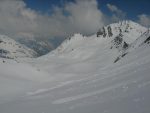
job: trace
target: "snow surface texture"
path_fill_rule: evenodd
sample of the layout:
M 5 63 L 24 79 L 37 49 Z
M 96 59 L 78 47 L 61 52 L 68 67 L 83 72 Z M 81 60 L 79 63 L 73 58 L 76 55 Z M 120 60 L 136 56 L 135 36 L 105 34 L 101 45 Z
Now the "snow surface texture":
M 77 34 L 63 42 L 57 49 L 46 55 L 35 59 L 17 59 L 17 62 L 9 59 L 0 59 L 0 113 L 150 113 L 150 65 L 150 36 L 149 29 L 143 27 L 131 21 L 125 21 L 109 25 L 111 28 L 111 32 L 108 36 L 108 26 L 104 27 L 105 32 L 88 37 Z M 127 29 L 126 26 L 130 26 Z M 5 63 L 2 61 L 5 60 Z

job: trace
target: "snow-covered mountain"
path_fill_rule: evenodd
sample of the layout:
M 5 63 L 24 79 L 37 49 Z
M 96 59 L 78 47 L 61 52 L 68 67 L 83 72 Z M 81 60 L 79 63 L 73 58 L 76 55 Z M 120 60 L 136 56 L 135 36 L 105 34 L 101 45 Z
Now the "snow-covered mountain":
M 54 47 L 50 41 L 45 39 L 46 40 L 42 39 L 44 40 L 40 39 L 38 39 L 30 38 L 32 39 L 28 38 L 21 38 L 16 41 L 18 41 L 22 44 L 30 48 L 31 49 L 32 49 L 38 53 L 38 56 L 40 56 L 44 55 L 48 53 L 52 50 L 54 49 Z
M 92 57 L 92 55 L 98 56 L 102 56 L 103 53 L 106 57 L 107 50 L 111 55 L 108 54 L 109 59 L 114 59 L 114 57 L 117 57 L 118 61 L 122 55 L 123 58 L 127 53 L 131 52 L 131 50 L 135 49 L 141 45 L 144 41 L 146 41 L 150 34 L 149 31 L 149 29 L 142 26 L 132 21 L 121 21 L 121 22 L 108 25 L 107 26 L 100 29 L 97 33 L 97 34 L 87 37 L 80 34 L 75 34 L 74 36 L 70 37 L 61 44 L 57 49 L 50 53 L 51 54 L 53 54 L 63 56 L 69 56 L 69 58 L 77 58 L 81 59 L 85 57 L 86 58 Z M 136 47 L 135 45 L 136 42 Z
M 20 63 L 17 63 L 10 59 L 3 63 L 0 62 L 0 112 L 5 113 L 76 113 L 149 113 L 150 97 L 149 99 L 150 91 L 150 30 L 138 24 L 131 21 L 122 21 L 122 22 L 111 24 L 100 29 L 95 35 L 89 36 L 84 36 L 80 34 L 76 34 L 66 40 L 56 49 L 48 54 L 35 59 L 21 59 Z
M 33 50 L 32 50 L 25 46 L 19 43 L 12 39 L 7 36 L 3 35 L 0 35 L 0 57 L 14 59 L 12 58 L 29 57 L 33 57 L 37 56 L 37 53 Z

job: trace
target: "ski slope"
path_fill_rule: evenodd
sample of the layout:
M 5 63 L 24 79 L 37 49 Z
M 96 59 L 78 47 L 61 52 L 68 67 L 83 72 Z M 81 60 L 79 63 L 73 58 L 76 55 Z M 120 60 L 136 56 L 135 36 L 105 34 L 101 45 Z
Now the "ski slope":
M 17 61 L 7 60 L 3 63 L 1 58 L 0 67 L 0 113 L 149 113 L 150 111 L 149 107 L 150 103 L 150 48 L 149 39 L 150 35 L 149 30 L 131 21 L 125 22 L 117 23 L 111 25 L 113 36 L 109 37 L 107 34 L 106 37 L 94 35 L 86 37 L 80 34 L 76 34 L 72 37 L 64 41 L 57 49 L 46 55 L 35 59 L 17 59 Z M 115 26 L 119 26 L 122 25 L 122 36 L 121 34 L 122 41 L 117 44 L 115 40 L 117 36 L 120 36 L 120 30 L 113 28 Z M 124 32 L 127 24 L 133 29 L 128 32 Z M 126 49 L 123 45 L 124 41 L 129 45 Z M 115 62 L 114 61 L 118 58 L 120 59 Z

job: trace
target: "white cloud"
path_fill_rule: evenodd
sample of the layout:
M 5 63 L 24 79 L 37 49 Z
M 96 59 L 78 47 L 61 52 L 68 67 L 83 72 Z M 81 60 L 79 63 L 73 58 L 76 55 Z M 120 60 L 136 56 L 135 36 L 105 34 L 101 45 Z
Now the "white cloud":
M 37 25 L 36 21 L 35 21 L 38 15 L 36 12 L 28 8 L 26 8 L 26 4 L 22 1 L 16 0 L 3 0 L 1 1 L 0 2 L 0 29 L 1 33 L 3 32 L 7 34 L 17 36 L 17 34 L 24 33 L 30 33 L 35 32 Z
M 140 15 L 138 15 L 138 22 L 143 25 L 147 27 L 150 27 L 150 15 L 142 14 Z
M 30 38 L 37 37 L 43 37 L 47 38 L 54 37 L 64 37 L 75 32 L 79 32 L 85 34 L 90 34 L 95 32 L 107 22 L 107 19 L 106 19 L 104 14 L 98 9 L 98 4 L 96 0 L 77 0 L 74 2 L 66 3 L 62 8 L 54 6 L 53 13 L 50 15 L 46 14 L 42 14 L 38 12 L 27 7 L 24 1 L 20 0 L 4 0 L 0 1 L 0 33 L 3 34 L 3 33 L 14 37 L 26 37 Z
M 109 9 L 110 10 L 113 12 L 121 13 L 122 11 L 121 10 L 117 8 L 117 6 L 111 4 L 107 4 L 107 6 Z
M 117 21 L 125 19 L 126 15 L 126 13 L 121 10 L 116 6 L 111 4 L 107 4 L 108 9 L 113 13 L 112 16 L 112 21 Z

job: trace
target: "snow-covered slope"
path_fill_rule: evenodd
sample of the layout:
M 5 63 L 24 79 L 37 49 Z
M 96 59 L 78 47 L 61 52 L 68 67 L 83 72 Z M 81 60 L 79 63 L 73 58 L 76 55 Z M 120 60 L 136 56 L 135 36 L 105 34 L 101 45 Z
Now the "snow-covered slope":
M 46 55 L 35 59 L 26 59 L 21 63 L 16 63 L 8 60 L 6 63 L 0 63 L 0 74 L 1 80 L 6 82 L 0 82 L 0 112 L 5 113 L 149 113 L 150 111 L 149 107 L 150 103 L 150 55 L 150 36 L 149 29 L 143 27 L 131 21 L 123 21 L 123 22 L 112 24 L 105 27 L 105 32 L 100 33 L 87 37 L 80 34 L 76 34 L 72 37 L 64 41 L 57 49 Z M 16 83 L 13 88 L 12 86 L 6 83 Z M 16 68 L 11 69 L 11 65 L 16 65 Z M 36 75 L 40 76 L 40 79 L 36 80 Z M 132 27 L 127 31 L 126 26 Z M 14 74 L 11 76 L 8 70 Z M 111 25 L 111 30 L 107 27 Z M 44 75 L 43 80 L 40 75 Z M 19 74 L 22 75 L 20 80 Z M 5 87 L 7 87 L 14 89 L 12 90 Z M 20 69 L 16 71 L 18 66 Z M 15 78 L 15 82 L 11 81 Z M 121 26 L 121 31 L 119 27 L 119 26 Z M 17 90 L 14 88 L 17 87 Z
M 0 57 L 7 58 L 9 58 L 13 59 L 11 58 L 24 57 L 34 57 L 38 54 L 33 50 L 32 50 L 25 46 L 6 36 L 4 35 L 0 35 Z

